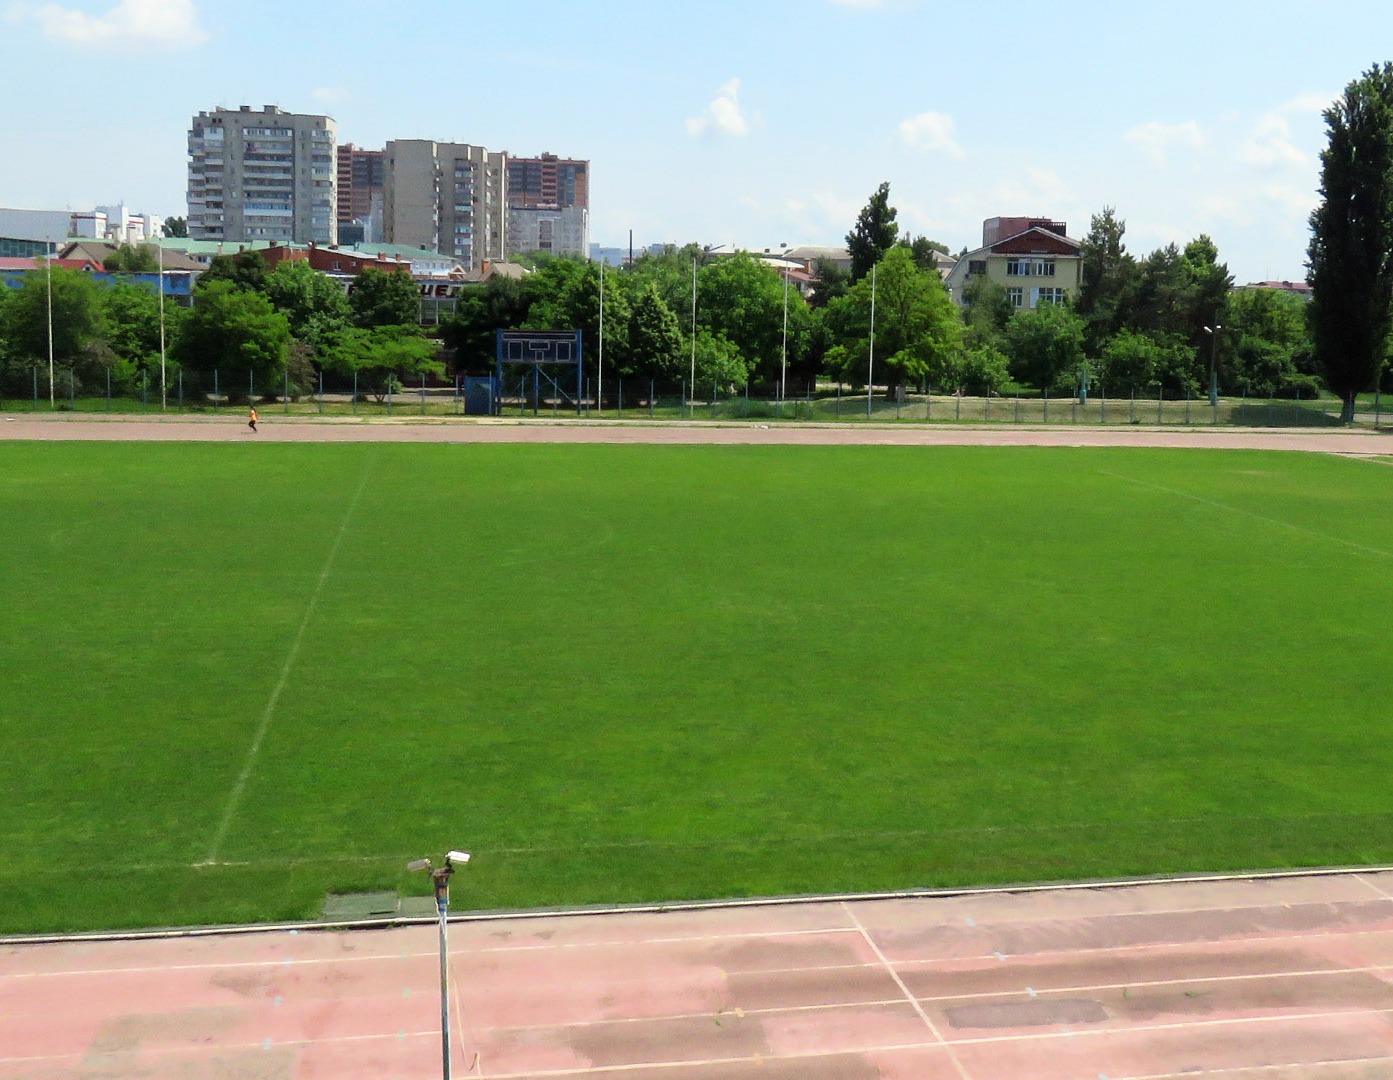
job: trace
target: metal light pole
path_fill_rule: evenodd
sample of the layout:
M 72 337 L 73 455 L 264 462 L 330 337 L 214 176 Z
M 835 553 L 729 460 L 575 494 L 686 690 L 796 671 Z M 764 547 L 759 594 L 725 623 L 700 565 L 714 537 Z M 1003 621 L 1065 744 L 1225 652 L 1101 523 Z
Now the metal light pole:
M 602 257 L 599 268 L 599 317 L 597 375 L 597 395 L 596 406 L 597 414 L 602 411 L 603 369 L 604 293 L 604 277 L 605 263 Z
M 1217 407 L 1218 401 L 1217 370 L 1216 358 L 1218 334 L 1224 328 L 1217 323 L 1214 327 L 1204 326 L 1203 328 L 1206 334 L 1210 335 L 1211 347 L 1210 382 L 1209 396 L 1211 408 Z
M 165 283 L 163 264 L 163 244 L 157 241 L 158 265 L 160 340 L 162 411 L 167 409 L 166 347 L 166 333 L 164 303 Z
M 877 264 L 873 264 L 872 269 L 869 351 L 867 401 L 867 418 L 872 419 L 873 373 L 875 333 L 876 279 L 876 270 Z
M 50 392 L 50 404 L 51 410 L 56 407 L 55 394 L 53 320 L 52 291 L 52 268 L 53 254 L 51 245 L 46 257 L 47 279 L 47 325 L 48 347 L 48 361 Z
M 787 339 L 788 317 L 788 299 L 789 269 L 785 261 L 781 268 L 783 276 L 783 323 L 781 349 L 781 373 L 779 397 L 781 404 L 786 396 Z M 786 243 L 780 243 L 781 259 L 786 259 Z
M 692 314 L 691 359 L 691 380 L 688 390 L 689 402 L 694 402 L 697 326 L 696 320 L 697 314 L 697 260 L 694 255 L 692 265 Z
M 431 873 L 439 919 L 439 945 L 442 1057 L 442 1080 L 451 1080 L 451 1061 L 449 1025 L 448 953 L 447 938 L 449 895 L 449 881 L 457 863 L 462 864 L 469 862 L 470 853 L 451 849 L 445 856 L 443 867 L 433 868 L 431 860 L 427 858 L 412 861 L 406 866 L 409 871 L 427 871 Z

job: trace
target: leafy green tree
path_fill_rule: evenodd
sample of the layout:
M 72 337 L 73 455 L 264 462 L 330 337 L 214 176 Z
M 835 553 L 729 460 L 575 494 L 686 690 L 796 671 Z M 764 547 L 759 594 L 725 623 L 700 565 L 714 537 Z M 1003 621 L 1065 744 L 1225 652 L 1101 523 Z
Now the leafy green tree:
M 55 381 L 61 385 L 71 377 L 79 382 L 96 378 L 102 366 L 99 347 L 104 333 L 100 287 L 89 274 L 76 270 L 52 269 L 50 282 L 49 269 L 27 271 L 20 287 L 8 297 L 6 315 L 7 333 L 13 358 L 26 368 L 34 364 L 47 371 L 50 325 L 49 308 L 51 284 L 51 319 Z
M 870 272 L 871 267 L 881 260 L 896 244 L 898 234 L 896 222 L 897 210 L 889 204 L 890 183 L 883 182 L 862 209 L 852 230 L 845 236 L 851 261 L 850 276 L 852 282 L 858 282 Z
M 835 262 L 829 259 L 818 259 L 814 265 L 816 277 L 807 300 L 809 306 L 815 309 L 823 309 L 833 300 L 845 295 L 849 288 L 851 280 L 849 272 L 843 269 Z
M 286 316 L 292 336 L 310 349 L 311 356 L 323 356 L 349 324 L 351 312 L 347 296 L 340 284 L 305 261 L 294 260 L 280 262 L 266 277 L 263 292 L 277 309 Z
M 1182 253 L 1182 261 L 1189 285 L 1187 338 L 1196 349 L 1201 348 L 1207 335 L 1204 328 L 1225 324 L 1233 282 L 1226 265 L 1219 261 L 1217 247 L 1208 235 L 1202 235 L 1187 244 Z
M 1344 422 L 1353 421 L 1357 394 L 1375 386 L 1386 358 L 1393 309 L 1393 63 L 1374 66 L 1347 86 L 1342 96 L 1324 112 L 1329 141 L 1321 156 L 1321 202 L 1312 214 L 1308 280 L 1312 287 L 1311 315 L 1315 352 L 1330 390 L 1341 397 Z
M 495 277 L 486 283 L 467 288 L 458 300 L 454 315 L 440 326 L 440 335 L 447 348 L 453 352 L 455 370 L 462 373 L 485 374 L 493 371 L 496 360 L 496 331 L 517 328 L 526 321 L 529 307 L 519 280 L 509 277 Z
M 150 248 L 123 243 L 103 259 L 103 267 L 109 273 L 116 274 L 157 273 L 159 268 L 157 254 Z
M 1152 337 L 1123 328 L 1105 343 L 1102 353 L 1099 377 L 1105 385 L 1134 391 L 1154 384 L 1158 381 L 1163 361 L 1163 349 Z
M 444 374 L 444 365 L 436 358 L 436 346 L 415 327 L 387 324 L 363 328 L 351 327 L 343 332 L 328 362 L 330 369 L 341 375 L 357 375 L 359 388 L 381 399 L 405 385 L 414 382 L 424 375 L 439 376 Z
M 221 281 L 229 282 L 238 288 L 260 292 L 264 288 L 267 272 L 265 260 L 254 251 L 244 251 L 233 254 L 215 256 L 198 280 L 198 286 L 202 287 Z
M 1072 385 L 1084 360 L 1084 321 L 1065 304 L 1044 303 L 1033 310 L 1020 310 L 1012 319 L 1007 329 L 1007 339 L 1013 377 L 1018 381 L 1043 389 L 1061 385 Z
M 1001 349 L 1005 340 L 1006 329 L 1015 313 L 1005 286 L 980 273 L 970 278 L 963 291 L 964 306 L 963 317 L 966 327 L 965 340 L 969 347 L 990 346 Z
M 776 270 L 746 253 L 739 253 L 733 256 L 723 257 L 702 269 L 698 281 L 698 323 L 715 337 L 724 339 L 738 348 L 752 376 L 768 385 L 776 385 L 781 376 L 784 351 L 784 314 L 787 309 L 787 354 L 791 364 L 804 352 L 810 328 L 807 306 L 797 289 L 785 287 L 782 279 Z
M 223 390 L 236 397 L 253 383 L 258 393 L 274 395 L 281 390 L 292 339 L 288 322 L 264 295 L 241 288 L 227 279 L 200 285 L 195 291 L 194 306 L 184 315 L 173 353 L 186 370 L 203 375 L 205 390 L 212 387 L 212 372 L 218 372 Z
M 361 328 L 388 326 L 420 326 L 420 298 L 418 288 L 404 269 L 386 272 L 370 266 L 365 268 L 354 278 L 349 296 L 349 301 L 354 324 Z
M 523 292 L 528 301 L 528 313 L 522 328 L 540 330 L 582 330 L 583 351 L 590 362 L 598 362 L 599 353 L 601 304 L 600 299 L 601 276 L 599 264 L 568 258 L 557 258 L 551 260 L 524 281 Z M 630 303 L 622 284 L 623 274 L 609 272 L 604 275 L 604 354 L 606 366 L 628 363 L 629 346 Z
M 1137 283 L 1137 266 L 1134 258 L 1127 252 L 1124 241 L 1126 226 L 1112 207 L 1105 207 L 1101 213 L 1093 216 L 1088 234 L 1080 243 L 1080 285 L 1072 308 L 1085 322 L 1085 347 L 1090 355 L 1099 355 L 1106 341 L 1124 327 L 1131 315 L 1131 307 Z
M 962 325 L 959 313 L 938 273 L 919 270 L 910 252 L 903 247 L 890 251 L 876 268 L 875 274 L 856 282 L 847 295 L 829 305 L 826 318 L 837 345 L 827 352 L 827 368 L 856 385 L 861 382 L 869 365 L 872 292 L 875 300 L 875 368 L 871 377 L 885 380 L 892 396 L 899 386 L 938 374 L 941 379 L 946 364 L 962 350 Z
M 152 372 L 152 385 L 157 386 L 160 361 L 160 316 L 158 295 L 150 289 L 136 284 L 122 282 L 101 290 L 104 318 L 104 343 L 110 351 L 113 391 L 132 394 L 140 385 L 142 372 Z M 178 323 L 184 309 L 170 302 L 165 309 L 165 330 L 166 350 L 178 331 Z M 177 374 L 177 363 L 166 359 L 165 377 L 172 382 Z
M 1009 359 L 1001 350 L 990 344 L 983 344 L 963 350 L 961 369 L 956 387 L 970 393 L 981 395 L 995 394 L 1009 379 Z
M 900 246 L 906 247 L 910 250 L 916 264 L 922 271 L 937 270 L 937 263 L 934 257 L 936 253 L 944 255 L 950 254 L 948 247 L 944 244 L 921 235 L 911 238 L 907 232 L 899 241 Z
M 1233 390 L 1254 394 L 1269 392 L 1299 392 L 1308 396 L 1315 388 L 1310 378 L 1312 370 L 1312 348 L 1305 300 L 1276 289 L 1251 288 L 1237 291 L 1230 299 L 1227 316 L 1219 342 L 1220 369 L 1226 385 Z
M 188 234 L 187 220 L 183 217 L 170 217 L 165 220 L 162 228 L 163 236 L 169 238 L 186 238 Z
M 631 301 L 631 312 L 629 318 L 627 360 L 620 365 L 620 375 L 646 377 L 667 380 L 678 378 L 683 374 L 684 343 L 676 316 L 659 295 L 656 285 L 650 282 L 639 289 Z

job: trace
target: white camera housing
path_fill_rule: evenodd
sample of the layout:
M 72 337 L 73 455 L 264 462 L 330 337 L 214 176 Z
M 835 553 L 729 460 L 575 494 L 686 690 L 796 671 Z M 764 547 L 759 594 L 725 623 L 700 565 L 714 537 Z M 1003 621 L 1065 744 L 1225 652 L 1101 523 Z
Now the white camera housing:
M 446 861 L 451 864 L 458 863 L 462 864 L 468 862 L 471 858 L 470 853 L 456 850 L 450 850 L 446 856 Z

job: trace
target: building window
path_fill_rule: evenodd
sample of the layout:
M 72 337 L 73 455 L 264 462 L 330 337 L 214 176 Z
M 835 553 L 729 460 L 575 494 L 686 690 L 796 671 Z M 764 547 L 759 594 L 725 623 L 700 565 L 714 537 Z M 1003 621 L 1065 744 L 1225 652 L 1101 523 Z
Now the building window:
M 1031 306 L 1063 304 L 1067 297 L 1066 289 L 1055 287 L 1045 287 L 1037 290 L 1033 290 L 1035 303 Z
M 985 275 L 987 271 L 987 264 L 986 260 L 970 260 L 968 267 L 968 276 L 978 276 Z
M 1007 296 L 1011 307 L 1016 308 L 1022 308 L 1024 301 L 1024 290 L 1020 287 L 1007 287 Z
M 1006 271 L 1007 276 L 1028 276 L 1029 272 L 1029 260 L 1014 258 L 1008 258 L 1007 262 Z

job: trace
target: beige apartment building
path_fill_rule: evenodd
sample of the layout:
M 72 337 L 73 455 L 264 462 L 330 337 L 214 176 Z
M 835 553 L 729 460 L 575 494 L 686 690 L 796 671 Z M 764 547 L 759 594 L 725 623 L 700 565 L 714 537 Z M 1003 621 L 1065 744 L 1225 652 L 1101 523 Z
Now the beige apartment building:
M 1049 218 L 997 217 L 983 221 L 983 246 L 959 259 L 944 279 L 955 301 L 965 303 L 964 290 L 973 277 L 984 275 L 1004 288 L 1013 307 L 1030 311 L 1045 303 L 1061 303 L 1076 297 L 1079 289 L 1081 260 L 1078 241 L 1067 237 L 1067 224 Z
M 386 144 L 384 155 L 383 238 L 386 243 L 423 248 L 455 257 L 468 270 L 479 270 L 484 262 L 501 262 L 504 258 L 507 206 L 506 154 L 467 144 L 440 143 L 429 140 L 393 140 Z
M 237 242 L 259 241 L 331 244 L 337 242 L 336 124 L 327 116 L 288 113 L 271 104 L 255 112 L 249 105 L 232 110 L 219 107 L 193 117 L 188 135 L 187 219 L 190 239 Z

